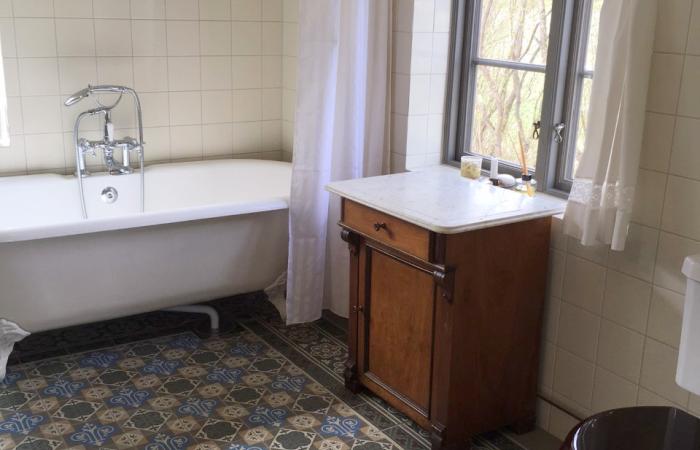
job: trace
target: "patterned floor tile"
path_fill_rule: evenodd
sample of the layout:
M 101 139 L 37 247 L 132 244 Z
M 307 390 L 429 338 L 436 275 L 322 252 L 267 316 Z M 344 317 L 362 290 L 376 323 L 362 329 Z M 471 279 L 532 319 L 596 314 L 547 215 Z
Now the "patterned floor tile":
M 223 333 L 207 337 L 206 320 L 200 316 L 159 312 L 34 335 L 17 346 L 16 356 L 5 380 L 0 383 L 0 449 L 112 449 L 141 448 L 149 450 L 221 449 L 236 450 L 428 450 L 428 434 L 384 402 L 366 394 L 354 395 L 344 388 L 342 377 L 347 350 L 343 328 L 324 320 L 311 324 L 286 327 L 275 310 L 259 293 L 211 302 L 220 311 Z M 479 437 L 480 448 L 512 448 L 501 433 Z

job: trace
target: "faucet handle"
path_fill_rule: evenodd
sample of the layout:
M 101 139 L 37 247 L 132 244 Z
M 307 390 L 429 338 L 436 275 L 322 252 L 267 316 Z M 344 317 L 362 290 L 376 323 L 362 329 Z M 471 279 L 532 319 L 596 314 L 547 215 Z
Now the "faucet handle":
M 91 156 L 96 156 L 95 147 L 89 143 L 88 139 L 82 138 L 78 140 L 78 145 L 80 149 L 83 154 L 88 154 Z

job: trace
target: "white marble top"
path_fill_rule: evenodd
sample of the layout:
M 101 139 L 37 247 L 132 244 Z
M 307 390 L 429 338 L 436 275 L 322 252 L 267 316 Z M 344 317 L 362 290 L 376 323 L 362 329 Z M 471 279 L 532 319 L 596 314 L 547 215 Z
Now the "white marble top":
M 443 165 L 412 172 L 329 183 L 326 188 L 328 191 L 438 233 L 451 234 L 555 215 L 564 212 L 566 202 L 559 198 L 538 192 L 534 197 L 506 189 L 494 187 L 487 183 L 471 180 L 461 177 L 458 169 L 450 166 Z

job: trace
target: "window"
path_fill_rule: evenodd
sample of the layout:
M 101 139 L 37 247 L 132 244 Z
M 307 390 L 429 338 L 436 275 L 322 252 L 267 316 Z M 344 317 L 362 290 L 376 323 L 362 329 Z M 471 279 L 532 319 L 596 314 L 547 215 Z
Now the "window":
M 524 153 L 528 170 L 549 190 L 568 192 L 583 149 L 598 32 L 598 23 L 603 0 L 454 0 L 453 60 L 447 116 L 447 160 L 456 162 L 464 153 L 499 157 L 501 170 L 520 174 L 520 149 Z M 489 169 L 489 162 L 485 159 L 484 169 Z

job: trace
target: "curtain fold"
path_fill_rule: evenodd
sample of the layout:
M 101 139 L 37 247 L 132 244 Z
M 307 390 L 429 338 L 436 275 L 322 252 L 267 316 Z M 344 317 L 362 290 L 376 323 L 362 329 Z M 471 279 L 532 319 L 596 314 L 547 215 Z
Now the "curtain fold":
M 341 315 L 347 315 L 348 271 L 347 251 L 340 240 L 338 226 L 340 203 L 323 189 L 331 181 L 383 174 L 388 170 L 388 114 L 390 89 L 391 33 L 391 0 L 301 0 L 299 6 L 299 43 L 297 97 L 290 205 L 290 240 L 287 291 L 287 324 L 300 323 L 319 319 L 324 306 Z
M 599 39 L 585 142 L 585 149 L 575 176 L 564 218 L 564 232 L 581 240 L 582 245 L 610 245 L 611 249 L 620 251 L 624 249 L 633 204 L 641 151 L 647 93 L 655 28 L 657 0 L 606 0 L 603 5 L 600 22 Z

